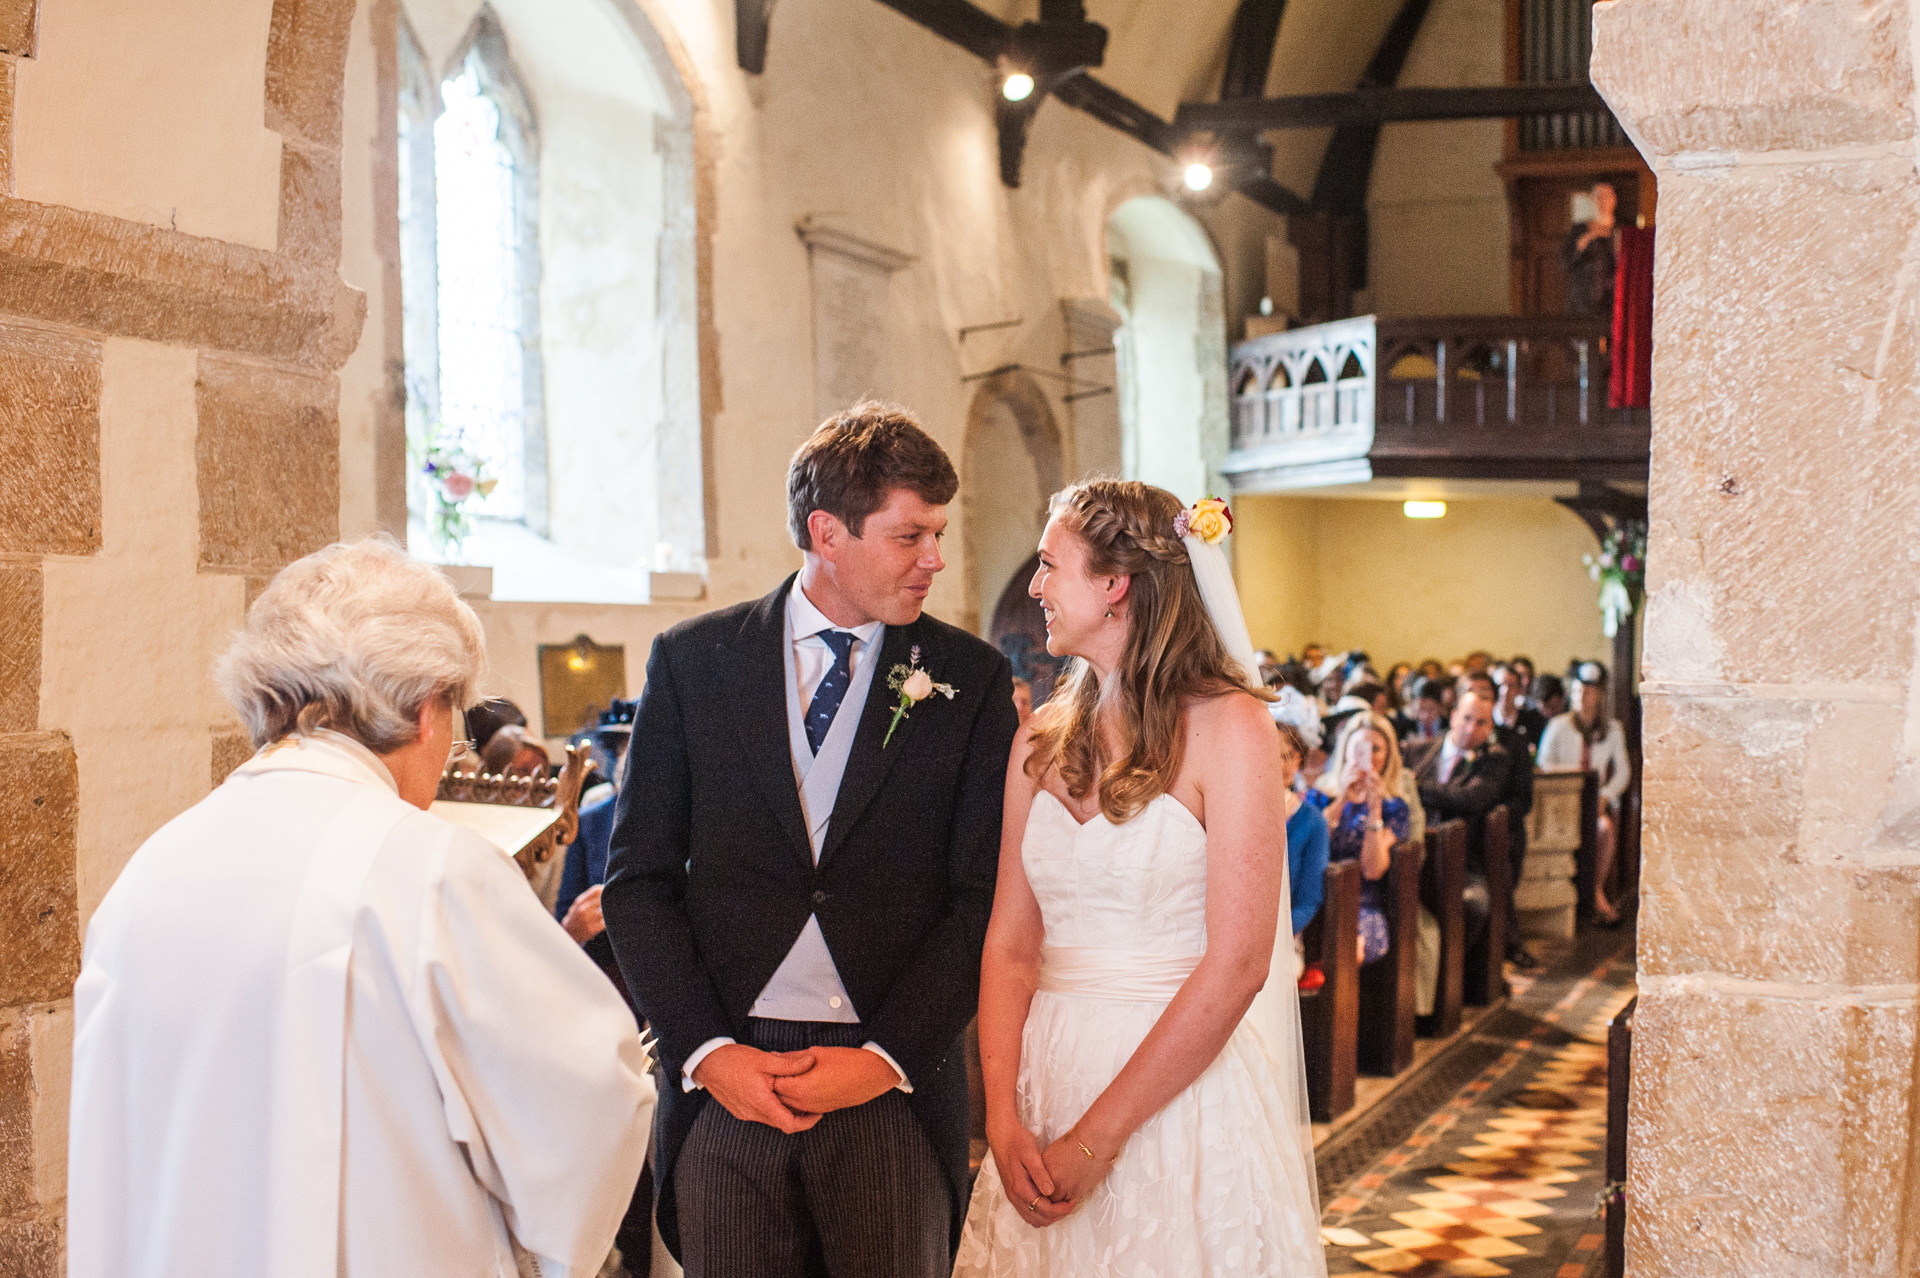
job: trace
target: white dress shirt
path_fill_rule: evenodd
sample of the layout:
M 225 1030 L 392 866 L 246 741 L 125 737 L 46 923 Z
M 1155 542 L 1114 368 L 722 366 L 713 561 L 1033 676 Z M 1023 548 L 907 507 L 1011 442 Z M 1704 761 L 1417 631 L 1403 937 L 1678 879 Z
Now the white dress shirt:
M 797 699 L 789 701 L 790 748 L 816 865 L 822 850 L 833 802 L 860 713 L 871 691 L 885 624 L 876 620 L 856 627 L 838 627 L 814 605 L 797 580 L 787 597 L 784 619 L 787 652 Z M 798 938 L 751 1008 L 750 1015 L 758 1018 L 858 1024 L 860 1017 L 840 979 L 816 916 L 810 916 Z M 817 757 L 807 739 L 803 719 L 838 656 L 821 635 L 830 629 L 856 637 L 851 653 L 849 686 Z M 683 1089 L 690 1091 L 699 1086 L 693 1077 L 695 1069 L 715 1048 L 737 1041 L 729 1037 L 717 1037 L 702 1044 L 683 1065 Z M 901 1067 L 876 1042 L 863 1045 L 885 1059 L 900 1078 L 900 1090 L 912 1090 Z M 807 785 L 816 757 L 837 772 L 814 779 L 823 784 Z

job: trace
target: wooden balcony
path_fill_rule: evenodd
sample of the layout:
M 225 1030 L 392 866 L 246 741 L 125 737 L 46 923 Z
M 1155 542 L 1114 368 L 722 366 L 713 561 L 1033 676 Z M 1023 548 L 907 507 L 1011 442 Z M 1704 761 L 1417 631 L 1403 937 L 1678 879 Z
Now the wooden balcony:
M 1237 492 L 1267 492 L 1396 478 L 1646 481 L 1650 438 L 1648 410 L 1607 408 L 1609 325 L 1604 321 L 1572 318 L 1485 316 L 1394 318 L 1366 316 L 1274 334 L 1240 343 L 1231 352 L 1232 446 L 1224 468 Z

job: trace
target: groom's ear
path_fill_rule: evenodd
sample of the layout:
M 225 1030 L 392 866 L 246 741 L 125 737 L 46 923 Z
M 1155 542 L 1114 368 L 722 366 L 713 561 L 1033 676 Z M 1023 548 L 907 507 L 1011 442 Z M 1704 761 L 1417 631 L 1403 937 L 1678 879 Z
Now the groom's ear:
M 808 514 L 807 527 L 813 551 L 830 558 L 842 548 L 849 535 L 848 530 L 838 517 L 825 510 L 815 509 Z

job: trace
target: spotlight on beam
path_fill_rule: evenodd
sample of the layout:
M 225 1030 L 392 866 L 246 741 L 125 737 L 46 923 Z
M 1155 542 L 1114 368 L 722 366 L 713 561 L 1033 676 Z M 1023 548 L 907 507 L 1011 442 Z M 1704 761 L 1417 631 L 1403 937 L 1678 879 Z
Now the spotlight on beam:
M 1195 162 L 1187 166 L 1184 172 L 1185 184 L 1190 191 L 1199 192 L 1207 190 L 1212 184 L 1214 176 L 1212 168 L 1205 163 Z
M 1022 102 L 1031 95 L 1035 87 L 1035 82 L 1032 76 L 1023 72 L 1015 72 L 1006 76 L 1002 83 L 1001 90 L 1002 95 L 1008 102 Z
M 1436 501 L 1410 500 L 1403 503 L 1403 513 L 1406 517 L 1414 519 L 1439 519 L 1445 516 L 1447 507 L 1444 502 Z

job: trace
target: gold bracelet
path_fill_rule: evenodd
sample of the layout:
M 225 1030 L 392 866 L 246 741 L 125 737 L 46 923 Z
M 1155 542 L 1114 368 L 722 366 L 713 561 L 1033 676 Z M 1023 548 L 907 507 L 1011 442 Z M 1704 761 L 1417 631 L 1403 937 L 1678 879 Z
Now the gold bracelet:
M 1076 1143 L 1086 1157 L 1091 1161 L 1097 1161 L 1096 1157 L 1088 1147 L 1081 1141 L 1075 1137 Z

